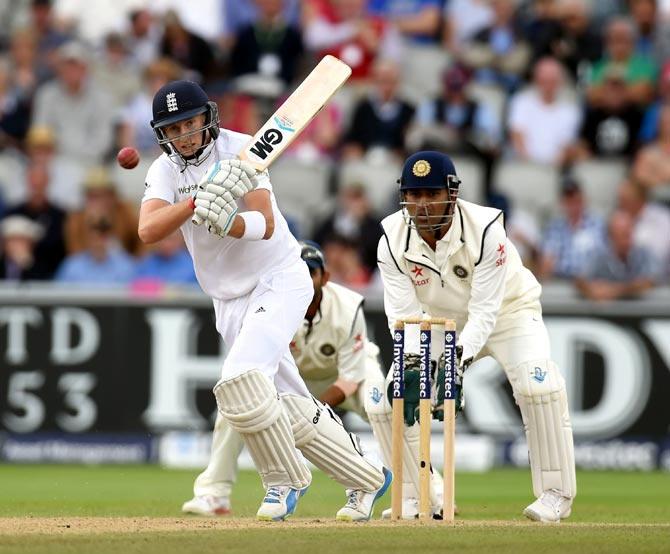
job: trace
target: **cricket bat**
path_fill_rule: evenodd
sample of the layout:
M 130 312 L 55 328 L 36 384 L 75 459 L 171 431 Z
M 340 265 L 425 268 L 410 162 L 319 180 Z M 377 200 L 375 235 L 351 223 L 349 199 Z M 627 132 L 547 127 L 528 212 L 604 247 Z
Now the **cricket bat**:
M 327 54 L 317 65 L 305 79 L 243 148 L 238 157 L 249 162 L 259 171 L 266 170 L 295 139 L 350 76 L 351 68 L 336 57 Z
M 242 149 L 237 157 L 252 164 L 259 172 L 266 170 L 295 139 L 351 75 L 351 67 L 332 55 L 326 55 L 270 118 Z M 193 221 L 197 224 L 202 222 L 198 215 L 193 215 Z

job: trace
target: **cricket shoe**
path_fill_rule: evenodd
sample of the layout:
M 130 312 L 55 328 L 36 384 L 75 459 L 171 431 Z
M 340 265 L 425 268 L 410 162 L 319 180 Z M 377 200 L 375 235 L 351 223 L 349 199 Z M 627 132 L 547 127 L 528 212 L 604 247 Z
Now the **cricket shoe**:
M 385 494 L 391 483 L 393 478 L 391 471 L 384 467 L 382 469 L 384 476 L 384 481 L 379 489 L 369 492 L 358 490 L 347 490 L 348 499 L 346 505 L 337 512 L 336 516 L 336 520 L 341 521 L 367 521 L 372 517 L 375 502 Z
M 298 499 L 306 493 L 308 487 L 301 489 L 297 489 L 286 486 L 270 486 L 257 513 L 257 519 L 263 521 L 280 521 L 284 520 L 293 514 L 297 506 Z
M 212 517 L 229 515 L 231 512 L 230 498 L 210 495 L 203 495 L 201 496 L 196 496 L 182 505 L 182 512 L 186 514 L 192 514 Z
M 523 511 L 523 514 L 531 520 L 538 521 L 545 523 L 559 523 L 561 519 L 569 517 L 571 513 L 572 499 L 561 494 L 561 492 L 555 489 L 551 489 L 542 493 L 540 497 Z

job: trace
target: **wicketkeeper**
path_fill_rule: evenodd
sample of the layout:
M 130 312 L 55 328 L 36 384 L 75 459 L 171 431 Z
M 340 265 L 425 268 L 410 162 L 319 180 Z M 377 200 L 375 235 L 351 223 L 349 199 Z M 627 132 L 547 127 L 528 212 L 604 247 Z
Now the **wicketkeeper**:
M 384 219 L 382 225 L 384 233 L 378 245 L 378 265 L 383 281 L 385 311 L 391 328 L 396 320 L 425 315 L 455 319 L 458 331 L 457 354 L 457 382 L 462 386 L 464 374 L 472 361 L 491 355 L 504 369 L 521 412 L 529 450 L 533 489 L 536 499 L 523 512 L 530 519 L 545 522 L 556 522 L 569 516 L 576 489 L 573 440 L 564 378 L 551 358 L 549 341 L 539 300 L 541 287 L 530 271 L 524 267 L 516 249 L 506 235 L 501 211 L 458 199 L 460 181 L 450 157 L 438 152 L 424 151 L 411 155 L 404 164 L 400 179 L 400 210 Z M 418 379 L 409 359 L 406 371 L 405 419 L 411 435 L 418 406 Z M 404 467 L 417 468 L 418 452 L 406 447 Z M 409 491 L 418 484 L 418 475 L 403 475 Z M 385 403 L 385 420 L 390 434 L 391 404 Z M 438 404 L 442 404 L 445 392 L 438 386 Z M 413 506 L 410 501 L 403 509 Z

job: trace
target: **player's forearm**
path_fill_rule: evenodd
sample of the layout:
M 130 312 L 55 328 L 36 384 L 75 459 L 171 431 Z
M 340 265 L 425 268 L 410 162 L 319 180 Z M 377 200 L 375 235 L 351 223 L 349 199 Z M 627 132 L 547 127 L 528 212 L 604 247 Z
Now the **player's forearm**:
M 191 198 L 175 204 L 167 205 L 156 209 L 148 210 L 144 205 L 141 211 L 138 228 L 138 234 L 143 243 L 149 244 L 157 242 L 168 236 L 179 228 L 182 224 L 190 219 L 193 215 L 193 211 Z

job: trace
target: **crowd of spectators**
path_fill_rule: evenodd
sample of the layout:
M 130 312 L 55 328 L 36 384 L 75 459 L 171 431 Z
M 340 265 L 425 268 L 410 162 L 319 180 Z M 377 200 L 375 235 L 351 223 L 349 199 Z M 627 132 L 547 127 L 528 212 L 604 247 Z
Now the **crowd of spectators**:
M 540 280 L 568 279 L 587 297 L 600 300 L 635 296 L 670 280 L 670 0 L 212 0 L 4 0 L 0 11 L 0 280 L 46 280 L 100 285 L 195 284 L 192 267 L 178 234 L 149 249 L 138 242 L 136 228 L 143 170 L 160 153 L 150 126 L 152 94 L 171 79 L 186 78 L 199 81 L 220 109 L 222 127 L 252 134 L 323 55 L 334 54 L 353 67 L 351 79 L 284 155 L 293 163 L 329 167 L 329 212 L 303 226 L 290 222 L 299 238 L 313 238 L 324 245 L 333 279 L 362 289 L 374 282 L 379 220 L 398 205 L 386 176 L 417 148 L 439 149 L 475 164 L 483 183 L 481 202 L 505 208 L 509 233 Z M 527 213 L 496 189 L 495 168 L 501 161 L 545 167 L 560 174 L 560 187 L 550 213 Z M 592 161 L 625 163 L 613 211 L 590 203 L 574 167 Z M 139 149 L 143 163 L 130 182 L 114 166 L 115 153 L 124 145 Z M 379 186 L 390 190 L 381 197 L 373 180 L 340 178 L 355 164 L 379 169 Z

